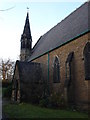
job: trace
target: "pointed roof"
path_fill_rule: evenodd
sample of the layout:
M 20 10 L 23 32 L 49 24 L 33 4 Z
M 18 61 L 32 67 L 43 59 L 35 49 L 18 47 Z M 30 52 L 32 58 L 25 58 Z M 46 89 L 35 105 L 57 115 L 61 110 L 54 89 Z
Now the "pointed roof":
M 27 11 L 27 14 L 25 24 L 23 32 L 23 35 L 30 39 L 31 39 L 31 33 L 30 28 L 29 17 L 29 13 Z
M 63 45 L 64 45 L 69 42 L 76 39 L 78 37 L 88 32 L 90 32 L 90 27 L 89 23 L 90 19 L 90 2 L 85 2 L 83 5 L 78 8 L 73 12 L 69 15 L 63 20 L 55 26 L 52 28 L 40 38 L 36 44 L 33 48 L 32 51 L 32 55 L 30 56 L 28 61 L 31 61 L 51 51 L 52 51 L 57 48 L 62 46 Z M 72 50 L 73 52 L 73 49 Z
M 41 68 L 41 64 L 40 63 L 32 62 L 24 62 L 26 61 L 22 62 L 24 61 L 19 61 L 17 60 L 15 65 L 14 74 L 13 78 L 14 78 L 16 69 L 16 65 L 17 66 L 19 74 L 20 81 L 22 81 L 24 83 L 38 82 L 41 78 L 40 73 L 42 72 Z

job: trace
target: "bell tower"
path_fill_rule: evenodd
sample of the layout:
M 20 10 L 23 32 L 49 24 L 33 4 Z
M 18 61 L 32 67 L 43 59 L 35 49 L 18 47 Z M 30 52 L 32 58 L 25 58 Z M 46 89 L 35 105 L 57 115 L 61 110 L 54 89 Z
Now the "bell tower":
M 30 27 L 29 18 L 29 12 L 27 12 L 26 21 L 25 19 L 25 24 L 24 28 L 23 33 L 21 36 L 21 43 L 20 56 L 20 60 L 22 61 L 26 61 L 30 55 L 31 54 L 32 46 L 32 39 Z

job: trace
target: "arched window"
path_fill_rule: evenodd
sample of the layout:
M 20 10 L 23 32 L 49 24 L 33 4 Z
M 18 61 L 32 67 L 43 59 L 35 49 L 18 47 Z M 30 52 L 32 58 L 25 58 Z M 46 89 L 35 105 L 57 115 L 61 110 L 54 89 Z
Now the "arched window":
M 85 47 L 84 50 L 83 55 L 84 53 L 84 60 L 85 72 L 85 80 L 90 80 L 90 42 L 88 42 Z
M 71 105 L 72 103 L 72 106 L 75 102 L 75 90 L 74 87 L 75 89 L 74 85 L 75 86 L 74 82 L 75 78 L 74 80 L 74 73 L 75 75 L 74 70 L 74 61 L 73 60 L 74 56 L 74 52 L 70 52 L 67 57 L 65 65 L 66 69 L 66 77 L 64 85 L 65 85 L 65 91 L 67 102 L 67 103 Z
M 55 83 L 59 83 L 60 81 L 60 67 L 58 57 L 56 55 L 54 62 L 53 77 L 53 82 Z
M 74 54 L 74 52 L 73 52 L 69 53 L 69 54 L 66 61 L 65 65 L 66 69 L 66 75 L 65 86 L 68 87 L 70 85 L 71 81 L 72 68 L 72 66 L 71 65 Z
M 21 49 L 24 48 L 25 48 L 25 42 L 23 40 L 21 43 Z

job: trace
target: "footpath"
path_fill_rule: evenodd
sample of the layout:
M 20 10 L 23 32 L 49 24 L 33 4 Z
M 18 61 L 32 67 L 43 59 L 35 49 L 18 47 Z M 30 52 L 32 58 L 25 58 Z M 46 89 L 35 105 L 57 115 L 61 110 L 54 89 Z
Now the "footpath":
M 2 119 L 2 96 L 0 94 L 0 120 Z
M 8 120 L 8 116 L 3 112 L 3 105 L 5 105 L 9 103 L 8 99 L 4 98 L 3 97 L 2 104 L 2 119 L 0 120 Z

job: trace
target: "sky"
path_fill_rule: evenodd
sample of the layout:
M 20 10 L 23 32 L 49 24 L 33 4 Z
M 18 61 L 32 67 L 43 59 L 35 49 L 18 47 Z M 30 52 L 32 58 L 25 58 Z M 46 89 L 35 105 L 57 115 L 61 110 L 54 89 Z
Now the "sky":
M 6 59 L 11 58 L 9 59 L 16 61 L 18 58 L 19 60 L 20 50 L 20 43 L 21 35 L 23 32 L 26 17 L 27 13 L 27 7 L 29 8 L 28 13 L 29 11 L 29 16 L 30 26 L 32 38 L 33 44 L 32 42 L 33 47 L 35 43 L 36 43 L 40 36 L 44 34 L 61 21 L 66 17 L 72 12 L 82 5 L 86 0 L 43 0 L 43 2 L 40 0 L 0 0 L 0 59 Z M 8 8 L 13 8 L 11 9 Z M 4 11 L 5 10 L 7 11 Z

